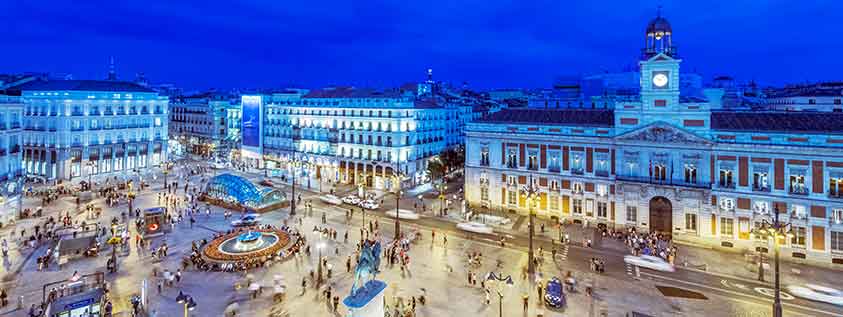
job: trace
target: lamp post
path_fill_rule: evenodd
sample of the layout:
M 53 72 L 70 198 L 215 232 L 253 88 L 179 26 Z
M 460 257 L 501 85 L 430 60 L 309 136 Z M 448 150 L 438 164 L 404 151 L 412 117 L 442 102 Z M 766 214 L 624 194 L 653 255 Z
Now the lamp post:
M 316 246 L 318 255 L 317 262 L 317 277 L 316 286 L 319 287 L 322 282 L 322 250 L 324 246 L 323 237 L 323 233 L 318 230 L 313 230 L 314 236 L 316 236 L 319 240 Z
M 399 211 L 400 199 L 402 195 L 401 185 L 400 185 L 404 175 L 400 172 L 400 163 L 397 163 L 394 172 L 395 173 L 396 181 L 394 185 L 396 190 L 395 196 L 396 196 L 395 222 L 395 240 L 400 239 L 400 218 Z
M 188 317 L 188 313 L 196 308 L 197 304 L 193 297 L 189 294 L 185 294 L 181 291 L 179 291 L 179 295 L 177 295 L 176 299 L 177 303 L 183 304 L 184 308 L 184 317 Z
M 291 134 L 291 145 L 290 149 L 291 153 L 291 158 L 289 164 L 293 166 L 292 170 L 291 183 L 292 181 L 291 190 L 291 202 L 290 215 L 295 217 L 296 213 L 296 196 L 295 192 L 296 186 L 296 157 L 295 138 L 293 134 Z
M 445 199 L 446 199 L 445 192 L 447 190 L 447 186 L 445 183 L 441 183 L 436 186 L 439 192 L 438 200 L 439 198 L 440 202 L 440 216 L 444 215 Z
M 164 182 L 165 188 L 168 188 L 167 176 L 172 165 L 172 162 L 168 161 L 163 161 L 165 162 L 162 162 L 163 171 L 162 172 L 164 176 Z
M 85 165 L 89 167 L 88 178 L 88 187 L 89 191 L 93 190 L 92 181 L 92 175 L 97 165 L 97 161 L 88 161 Z
M 118 244 L 121 243 L 116 238 L 116 234 L 117 224 L 112 222 L 111 227 L 111 234 L 112 236 L 107 242 L 111 245 L 112 249 L 111 259 L 112 263 L 112 273 L 116 273 L 117 271 L 117 252 L 116 254 Z
M 486 280 L 490 282 L 494 282 L 496 285 L 496 291 L 499 298 L 499 316 L 503 317 L 502 316 L 502 311 L 503 287 L 505 285 L 511 288 L 514 284 L 511 275 L 504 277 L 502 273 L 498 273 L 497 275 L 493 272 L 489 272 L 486 276 Z
M 773 239 L 774 253 L 774 286 L 775 290 L 773 308 L 773 317 L 781 317 L 782 313 L 780 278 L 780 261 L 779 257 L 780 253 L 780 248 L 779 239 L 788 238 L 792 238 L 793 236 L 791 223 L 787 222 L 781 222 L 779 219 L 779 211 L 776 207 L 773 222 L 763 219 L 760 228 L 755 228 L 753 231 L 757 237 L 768 241 L 771 237 Z
M 539 188 L 534 184 L 532 175 L 530 175 L 528 184 L 524 185 L 520 190 L 521 195 L 525 200 L 528 206 L 529 218 L 529 235 L 528 264 L 528 272 L 531 276 L 534 272 L 535 274 L 533 245 L 534 227 L 534 201 L 539 194 Z

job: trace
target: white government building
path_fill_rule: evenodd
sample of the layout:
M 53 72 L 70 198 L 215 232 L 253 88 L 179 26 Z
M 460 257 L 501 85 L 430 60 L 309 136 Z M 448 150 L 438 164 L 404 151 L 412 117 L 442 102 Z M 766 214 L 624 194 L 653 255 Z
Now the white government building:
M 781 220 L 791 223 L 793 237 L 784 241 L 783 253 L 786 258 L 843 265 L 843 114 L 810 112 L 753 112 L 727 111 L 720 109 L 721 89 L 706 89 L 701 94 L 703 98 L 680 95 L 678 83 L 681 61 L 672 43 L 672 29 L 666 19 L 658 17 L 649 23 L 645 34 L 646 44 L 640 64 L 640 100 L 619 102 L 607 109 L 506 109 L 467 125 L 466 199 L 473 208 L 495 212 L 527 214 L 529 209 L 521 191 L 531 178 L 540 191 L 534 210 L 539 217 L 562 219 L 617 228 L 634 227 L 642 231 L 656 231 L 671 235 L 674 240 L 734 250 L 768 250 L 767 240 L 755 238 L 751 231 L 778 212 Z

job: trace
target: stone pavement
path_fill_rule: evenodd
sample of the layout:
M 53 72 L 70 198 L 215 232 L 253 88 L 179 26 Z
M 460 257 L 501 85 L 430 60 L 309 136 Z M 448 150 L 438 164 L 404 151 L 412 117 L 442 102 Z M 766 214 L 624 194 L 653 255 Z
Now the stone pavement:
M 410 251 L 411 263 L 406 273 L 383 262 L 379 278 L 391 284 L 386 292 L 390 303 L 398 297 L 406 299 L 420 294 L 426 288 L 427 305 L 417 307 L 418 316 L 498 316 L 497 295 L 491 294 L 491 305 L 485 305 L 485 294 L 479 287 L 467 284 L 468 269 L 477 273 L 479 279 L 490 270 L 513 276 L 516 286 L 504 289 L 503 314 L 509 316 L 534 316 L 542 310 L 545 316 L 586 316 L 605 308 L 610 316 L 622 316 L 633 310 L 656 316 L 684 315 L 689 316 L 763 316 L 768 307 L 733 301 L 717 297 L 706 300 L 676 300 L 662 296 L 649 280 L 632 282 L 621 273 L 591 274 L 585 264 L 559 258 L 554 262 L 546 252 L 540 272 L 542 277 L 561 276 L 569 270 L 581 281 L 577 291 L 568 294 L 568 307 L 560 312 L 541 307 L 531 280 L 522 278 L 521 269 L 526 263 L 526 252 L 519 248 L 503 248 L 484 240 L 467 240 L 462 236 L 449 236 L 446 248 L 439 233 L 435 244 L 430 241 L 430 230 L 421 230 L 422 239 Z M 267 316 L 272 308 L 288 310 L 292 316 L 345 316 L 344 308 L 338 314 L 331 313 L 319 291 L 309 287 L 301 296 L 301 280 L 314 266 L 317 257 L 315 248 L 310 257 L 303 256 L 250 272 L 266 286 L 276 274 L 282 275 L 289 292 L 284 303 L 274 304 L 267 292 L 253 300 L 245 289 L 235 290 L 233 286 L 245 273 L 185 271 L 182 282 L 172 287 L 164 287 L 159 295 L 156 287 L 159 277 L 152 277 L 152 268 L 176 270 L 182 256 L 188 254 L 191 240 L 211 237 L 214 231 L 230 229 L 228 220 L 223 219 L 221 209 L 212 206 L 212 217 L 197 216 L 198 223 L 192 228 L 185 222 L 177 225 L 173 233 L 164 238 L 170 247 L 170 255 L 162 262 L 154 263 L 145 250 L 137 250 L 132 242 L 130 255 L 120 258 L 120 268 L 118 274 L 106 274 L 113 292 L 116 311 L 127 311 L 129 296 L 139 293 L 142 279 L 148 280 L 151 303 L 150 310 L 156 311 L 158 316 L 181 316 L 182 306 L 174 301 L 179 289 L 194 296 L 199 305 L 190 316 L 219 316 L 230 303 L 240 303 L 241 316 Z M 34 260 L 26 261 L 16 279 L 6 284 L 12 298 L 24 296 L 26 303 L 41 302 L 41 284 L 66 278 L 76 270 L 84 274 L 97 270 L 104 271 L 108 252 L 108 248 L 101 257 L 72 261 L 59 271 L 55 266 L 37 273 Z M 348 294 L 353 276 L 345 270 L 345 262 L 359 238 L 360 217 L 356 215 L 351 228 L 346 226 L 343 213 L 329 211 L 326 215 L 329 225 L 338 229 L 339 241 L 348 229 L 350 242 L 326 241 L 324 250 L 334 271 L 329 283 L 341 298 Z M 317 241 L 310 233 L 312 226 L 321 226 L 321 206 L 308 216 L 304 216 L 301 229 L 307 233 L 312 245 Z M 146 191 L 138 196 L 134 206 L 142 209 L 158 205 L 155 192 Z M 377 212 L 368 214 L 367 219 L 379 219 L 382 236 L 391 237 L 393 220 L 377 218 Z M 480 267 L 469 268 L 466 261 L 467 252 L 481 252 L 485 260 Z M 281 224 L 288 216 L 285 211 L 266 213 L 263 222 Z M 75 205 L 64 200 L 45 208 L 45 215 L 54 214 Z M 103 222 L 126 209 L 125 204 L 112 208 L 104 208 Z M 0 310 L 2 316 L 25 316 L 27 312 L 16 310 L 11 306 Z M 521 296 L 527 294 L 531 303 L 527 314 L 522 311 Z M 596 285 L 595 297 L 585 296 L 583 285 Z M 315 199 L 319 193 L 302 191 L 304 199 Z M 558 234 L 551 230 L 540 236 L 548 240 Z M 405 222 L 402 230 L 412 230 L 416 226 Z M 14 254 L 8 262 L 21 261 L 21 257 Z M 161 189 L 160 176 L 154 189 Z M 10 230 L 2 229 L 0 235 L 7 235 Z M 495 264 L 499 259 L 502 263 L 501 268 Z M 516 229 L 512 234 L 524 234 Z M 197 182 L 197 176 L 188 181 Z

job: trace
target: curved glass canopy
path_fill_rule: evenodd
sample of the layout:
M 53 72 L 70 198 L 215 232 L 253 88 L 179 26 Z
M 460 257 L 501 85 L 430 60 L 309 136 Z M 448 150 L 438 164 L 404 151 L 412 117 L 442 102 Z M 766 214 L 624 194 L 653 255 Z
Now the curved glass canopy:
M 285 199 L 285 194 L 276 189 L 270 188 L 259 188 L 245 178 L 230 174 L 220 174 L 210 179 L 205 189 L 205 193 L 214 198 L 223 200 L 231 203 L 235 203 L 252 208 L 259 208 L 281 202 Z

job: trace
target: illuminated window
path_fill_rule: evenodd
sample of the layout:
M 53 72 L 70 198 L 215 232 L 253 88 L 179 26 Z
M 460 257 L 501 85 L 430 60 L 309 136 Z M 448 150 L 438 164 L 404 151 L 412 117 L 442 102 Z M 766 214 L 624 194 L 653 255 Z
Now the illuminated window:
M 574 199 L 573 202 L 573 214 L 578 215 L 582 215 L 583 209 L 583 203 L 581 199 Z
M 627 206 L 626 209 L 626 221 L 631 223 L 634 224 L 637 222 L 637 207 L 635 206 Z
M 732 238 L 734 235 L 734 220 L 731 218 L 721 218 L 721 224 L 720 229 L 721 237 L 726 238 Z

